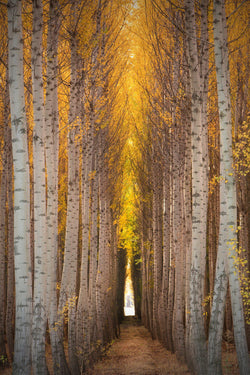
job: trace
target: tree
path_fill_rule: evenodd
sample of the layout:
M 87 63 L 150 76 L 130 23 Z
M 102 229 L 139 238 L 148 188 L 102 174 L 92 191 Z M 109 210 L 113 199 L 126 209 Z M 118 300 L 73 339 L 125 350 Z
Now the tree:
M 15 343 L 13 369 L 14 374 L 30 373 L 31 368 L 31 340 L 32 318 L 32 285 L 31 272 L 30 249 L 30 185 L 29 166 L 27 136 L 27 126 L 25 108 L 24 89 L 23 66 L 22 8 L 22 2 L 19 0 L 10 0 L 8 3 L 8 29 L 9 51 L 9 83 L 12 139 L 14 174 L 14 236 L 15 258 L 15 288 L 16 300 L 15 329 Z
M 77 270 L 78 248 L 79 222 L 80 194 L 79 196 L 79 164 L 80 160 L 79 143 L 80 134 L 79 133 L 80 113 L 78 101 L 80 90 L 79 84 L 81 81 L 79 76 L 80 64 L 80 58 L 78 54 L 77 35 L 77 23 L 72 20 L 78 19 L 78 15 L 75 2 L 71 7 L 71 24 L 69 29 L 71 53 L 71 61 L 70 98 L 68 138 L 68 183 L 67 206 L 66 231 L 63 268 L 58 308 L 58 312 L 60 325 L 59 329 L 61 337 L 61 342 L 63 344 L 64 316 L 67 311 L 68 322 L 67 320 L 68 332 L 68 346 L 69 366 L 72 374 L 80 372 L 79 368 L 76 347 L 76 335 L 77 322 L 76 318 L 77 304 L 77 292 L 76 288 Z
M 227 41 L 227 28 L 224 2 L 219 0 L 214 3 L 213 14 L 214 38 L 214 46 L 216 70 L 220 129 L 220 223 L 219 242 L 213 298 L 212 312 L 209 330 L 209 353 L 208 357 L 209 373 L 218 374 L 222 373 L 221 364 L 221 339 L 223 327 L 223 320 L 228 277 L 229 281 L 234 331 L 234 335 L 240 371 L 241 375 L 249 373 L 250 367 L 246 337 L 243 308 L 239 276 L 239 272 L 235 265 L 235 261 L 237 254 L 237 209 L 236 192 L 235 173 L 233 169 L 232 136 L 231 101 L 230 100 L 230 87 L 229 64 Z
M 57 280 L 58 230 L 58 165 L 59 143 L 59 124 L 58 101 L 58 82 L 57 78 L 58 74 L 58 36 L 60 24 L 59 9 L 59 2 L 56 0 L 51 0 L 49 8 L 49 18 L 47 42 L 46 89 L 45 114 L 45 148 L 47 175 L 47 201 L 46 224 L 46 244 L 47 248 L 46 255 L 46 301 L 47 315 L 49 326 L 54 370 L 55 374 L 69 374 L 68 367 L 56 325 L 58 320 L 57 309 Z
M 208 196 L 207 185 L 207 145 L 207 141 L 204 134 L 205 125 L 202 117 L 203 111 L 204 99 L 201 94 L 203 84 L 199 65 L 196 29 L 195 12 L 194 1 L 186 0 L 185 5 L 186 27 L 189 56 L 189 64 L 190 70 L 192 115 L 191 122 L 192 172 L 192 249 L 191 262 L 190 285 L 190 340 L 189 344 L 191 348 L 190 352 L 193 363 L 194 369 L 197 373 L 206 374 L 206 340 L 204 328 L 202 304 L 204 296 L 204 283 L 206 260 L 206 220 Z
M 7 142 L 8 138 L 8 127 L 9 129 L 8 120 L 8 116 L 5 115 L 8 114 L 8 106 L 7 104 L 4 119 L 5 124 L 4 133 L 4 144 L 3 151 L 1 156 L 2 162 L 2 170 L 0 184 L 0 280 L 2 287 L 0 293 L 0 298 L 2 302 L 0 308 L 0 354 L 2 358 L 6 358 L 6 352 L 4 336 L 5 326 L 5 316 L 6 294 L 6 270 L 5 266 L 6 240 L 6 222 L 7 216 L 6 216 L 7 184 L 7 165 L 8 161 L 7 150 L 8 146 Z
M 11 136 L 11 129 L 9 125 L 7 128 L 7 138 L 6 142 L 8 146 L 7 149 L 7 204 L 8 208 L 7 212 L 8 218 L 7 228 L 8 226 L 7 246 L 8 250 L 7 263 L 7 284 L 6 317 L 6 335 L 10 358 L 12 361 L 14 352 L 14 328 L 13 324 L 14 316 L 15 305 L 14 296 L 14 237 L 13 233 L 14 229 L 14 218 L 13 195 L 13 162 Z M 6 90 L 6 98 L 9 102 L 8 87 Z M 8 119 L 9 117 L 9 105 L 5 107 L 8 108 Z
M 32 44 L 32 74 L 34 123 L 33 138 L 33 149 L 34 189 L 34 276 L 33 303 L 32 346 L 32 367 L 35 374 L 47 374 L 45 354 L 45 336 L 47 324 L 45 298 L 45 286 L 46 282 L 45 277 L 46 253 L 46 187 L 45 164 L 45 118 L 44 101 L 43 78 L 43 64 L 42 60 L 43 50 L 42 46 L 43 26 L 43 10 L 42 1 L 38 0 L 33 0 L 33 21 Z

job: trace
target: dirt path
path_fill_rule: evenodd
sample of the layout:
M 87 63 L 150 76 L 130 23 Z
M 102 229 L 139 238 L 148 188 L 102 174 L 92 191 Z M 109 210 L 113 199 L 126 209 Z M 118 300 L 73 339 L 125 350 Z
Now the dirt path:
M 186 365 L 179 362 L 174 354 L 168 351 L 156 340 L 152 340 L 151 336 L 148 330 L 137 321 L 131 317 L 125 320 L 121 327 L 121 334 L 119 339 L 115 340 L 103 359 L 95 364 L 94 368 L 88 372 L 88 375 L 180 375 L 187 374 L 191 375 Z M 223 375 L 239 375 L 235 349 L 233 345 L 228 344 L 226 348 L 224 343 L 222 356 L 223 362 Z M 0 369 L 0 375 L 12 375 L 11 368 Z M 52 373 L 52 361 L 50 353 L 47 353 L 47 359 L 51 375 Z
M 175 355 L 166 350 L 157 340 L 152 340 L 151 336 L 147 329 L 131 318 L 127 318 L 121 326 L 121 335 L 119 339 L 114 342 L 105 358 L 94 366 L 94 369 L 89 372 L 89 375 L 170 375 L 191 374 L 185 365 L 178 362 Z

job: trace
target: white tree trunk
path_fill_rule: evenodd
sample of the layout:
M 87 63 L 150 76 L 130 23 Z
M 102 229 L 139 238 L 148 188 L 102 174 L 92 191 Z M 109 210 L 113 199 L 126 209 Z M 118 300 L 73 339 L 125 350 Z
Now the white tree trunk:
M 89 312 L 90 324 L 90 333 L 91 345 L 94 345 L 96 342 L 96 334 L 97 336 L 96 327 L 96 285 L 97 269 L 98 247 L 98 184 L 97 157 L 95 152 L 93 158 L 92 170 L 96 172 L 95 176 L 92 181 L 91 198 L 91 212 L 90 245 L 90 252 L 89 275 L 89 296 L 88 294 L 90 310 Z
M 160 329 L 158 317 L 158 310 L 159 300 L 161 292 L 162 282 L 162 259 L 163 261 L 162 252 L 162 203 L 161 205 L 162 197 L 162 187 L 161 170 L 159 164 L 159 157 L 155 151 L 153 154 L 152 166 L 153 171 L 152 175 L 153 185 L 153 256 L 154 260 L 153 265 L 153 275 L 154 279 L 153 290 L 153 329 L 152 333 L 154 338 L 160 338 Z
M 102 345 L 105 340 L 105 334 L 104 330 L 107 316 L 106 317 L 106 312 L 105 299 L 107 288 L 107 261 L 107 256 L 106 252 L 108 251 L 106 240 L 106 232 L 107 228 L 106 224 L 107 220 L 107 203 L 105 194 L 106 186 L 104 166 L 103 161 L 99 162 L 99 211 L 100 216 L 99 227 L 99 251 L 98 268 L 96 282 L 96 297 L 97 319 L 97 337 L 100 341 Z M 101 159 L 101 151 L 102 147 L 100 147 L 99 153 L 99 159 Z M 102 142 L 98 143 L 101 144 Z
M 68 309 L 68 352 L 70 369 L 72 373 L 79 373 L 76 344 L 76 307 L 77 303 L 76 290 L 77 262 L 78 254 L 79 211 L 79 159 L 80 155 L 79 148 L 79 124 L 78 107 L 77 103 L 79 95 L 78 84 L 79 86 L 78 78 L 79 57 L 77 54 L 77 42 L 74 36 L 71 40 L 71 73 L 70 96 L 69 124 L 68 141 L 68 184 L 67 207 L 66 230 L 63 271 L 61 283 L 59 304 L 58 308 L 59 318 L 61 325 L 59 329 L 61 332 L 61 341 L 63 338 L 63 322 L 64 316 L 63 312 L 65 308 Z M 74 5 L 73 3 L 72 16 L 74 15 Z
M 219 315 L 224 311 L 227 287 L 227 274 L 229 279 L 231 301 L 234 330 L 234 336 L 236 347 L 238 361 L 241 375 L 246 375 L 250 373 L 250 364 L 247 345 L 241 291 L 240 286 L 239 273 L 235 264 L 235 260 L 237 256 L 237 209 L 235 175 L 233 168 L 232 139 L 232 125 L 231 114 L 230 91 L 229 63 L 227 43 L 227 31 L 225 9 L 224 1 L 219 0 L 214 4 L 213 15 L 214 37 L 214 44 L 217 84 L 220 127 L 220 223 L 219 244 L 213 301 L 209 340 L 209 374 L 222 374 L 221 359 L 215 352 L 215 350 L 221 351 L 221 338 L 223 326 L 223 317 Z
M 174 305 L 173 328 L 174 347 L 179 359 L 183 361 L 185 357 L 184 323 L 184 299 L 185 273 L 183 247 L 184 238 L 183 237 L 183 233 L 184 227 L 182 219 L 183 202 L 182 185 L 182 180 L 181 176 L 183 175 L 181 165 L 183 159 L 181 157 L 179 143 L 181 140 L 179 132 L 175 132 L 175 138 L 173 148 L 173 199 L 173 247 L 175 258 L 175 284 Z
M 12 136 L 14 172 L 14 235 L 15 257 L 15 286 L 16 304 L 15 327 L 15 347 L 13 367 L 13 374 L 19 374 L 30 373 L 31 369 L 31 336 L 32 314 L 32 284 L 31 271 L 30 248 L 30 190 L 29 167 L 28 149 L 27 140 L 27 126 L 25 108 L 24 88 L 23 65 L 22 9 L 22 2 L 19 0 L 10 0 L 8 3 L 8 27 L 9 49 L 9 80 Z
M 61 340 L 56 327 L 58 322 L 57 307 L 57 267 L 58 245 L 58 166 L 59 144 L 59 127 L 58 104 L 58 92 L 57 88 L 58 82 L 57 78 L 58 70 L 57 48 L 58 46 L 58 36 L 60 21 L 58 9 L 59 5 L 58 0 L 50 0 L 49 21 L 48 27 L 47 48 L 46 93 L 45 112 L 46 138 L 45 142 L 46 146 L 47 187 L 47 204 L 46 227 L 47 234 L 46 238 L 47 250 L 46 254 L 47 258 L 46 271 L 47 286 L 46 293 L 46 305 L 50 332 L 51 346 L 53 361 L 53 366 L 55 375 L 69 374 L 69 372 Z
M 194 0 L 186 0 L 186 27 L 189 50 L 191 86 L 192 110 L 191 128 L 192 140 L 191 138 L 192 146 L 192 252 L 190 282 L 190 341 L 191 353 L 194 370 L 200 374 L 206 374 L 206 356 L 207 356 L 202 304 L 204 296 L 204 283 L 206 259 L 206 225 L 207 203 L 207 189 L 205 176 L 207 175 L 206 166 L 206 161 L 204 158 L 204 136 L 202 116 L 202 108 L 203 98 L 201 94 L 202 89 L 201 84 L 198 56 Z
M 80 365 L 84 367 L 88 356 L 90 352 L 90 330 L 89 307 L 88 291 L 89 285 L 89 251 L 90 217 L 90 206 L 91 190 L 90 192 L 91 180 L 93 151 L 94 121 L 94 114 L 92 113 L 93 118 L 90 119 L 90 129 L 86 130 L 85 131 L 83 143 L 85 144 L 85 151 L 83 155 L 82 168 L 82 187 L 81 185 L 82 193 L 82 251 L 81 258 L 80 281 L 80 288 L 77 311 L 78 317 L 77 340 L 77 344 L 81 353 L 81 357 Z
M 5 115 L 5 122 L 6 120 L 4 131 L 4 142 L 3 151 L 1 155 L 2 168 L 2 172 L 0 176 L 0 283 L 1 287 L 0 292 L 0 302 L 1 300 L 0 309 L 0 356 L 4 359 L 6 358 L 5 337 L 5 317 L 6 295 L 6 274 L 5 270 L 6 254 L 6 223 L 7 225 L 6 215 L 7 205 L 6 207 L 7 193 L 7 181 L 8 177 L 7 172 L 7 164 L 8 160 L 7 150 L 8 144 L 7 146 L 8 119 Z
M 159 321 L 161 334 L 161 339 L 164 344 L 168 347 L 167 327 L 167 311 L 168 289 L 169 267 L 170 255 L 169 251 L 170 235 L 170 228 L 169 224 L 170 216 L 170 196 L 169 191 L 170 187 L 169 166 L 169 158 L 166 158 L 165 163 L 163 175 L 163 230 L 163 255 L 162 278 L 161 295 L 158 310 Z M 145 274 L 145 264 L 143 267 L 143 274 Z
M 46 250 L 46 191 L 45 168 L 45 152 L 44 137 L 45 125 L 44 96 L 43 85 L 42 46 L 43 24 L 43 9 L 41 0 L 33 0 L 33 22 L 32 45 L 32 73 L 33 95 L 34 128 L 33 133 L 33 156 L 34 178 L 34 274 L 33 307 L 32 344 L 32 362 L 34 374 L 46 374 L 47 372 L 45 353 L 45 338 L 47 321 L 46 317 L 45 294 L 45 280 Z
M 6 313 L 6 336 L 9 350 L 10 358 L 12 361 L 14 352 L 14 326 L 13 328 L 14 312 L 15 308 L 14 303 L 14 251 L 14 219 L 13 196 L 13 161 L 12 154 L 11 133 L 11 129 L 8 123 L 7 132 L 7 142 L 8 146 L 7 159 L 7 186 L 8 190 L 7 193 L 8 215 L 8 232 L 7 245 L 8 249 L 7 270 L 7 290 Z M 6 98 L 9 102 L 9 95 L 10 94 L 6 93 Z M 7 114 L 9 119 L 9 109 L 8 109 Z M 6 104 L 6 108 L 9 108 L 7 105 Z

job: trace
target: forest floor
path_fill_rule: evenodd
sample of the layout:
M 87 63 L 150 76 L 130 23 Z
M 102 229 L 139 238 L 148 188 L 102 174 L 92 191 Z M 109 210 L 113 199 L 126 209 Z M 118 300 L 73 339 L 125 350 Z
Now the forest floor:
M 177 360 L 176 355 L 168 351 L 161 344 L 158 340 L 152 340 L 150 333 L 139 321 L 132 317 L 127 317 L 120 326 L 121 332 L 120 337 L 114 341 L 101 360 L 96 363 L 93 368 L 88 371 L 86 375 L 174 375 L 191 374 L 185 364 L 181 363 Z M 239 375 L 239 373 L 234 345 L 226 345 L 223 342 L 223 375 Z M 11 375 L 11 368 L 0 369 L 0 374 L 7 375 Z M 48 351 L 48 366 L 51 373 L 52 365 L 51 355 Z
M 178 361 L 175 354 L 171 353 L 165 348 L 161 344 L 158 340 L 152 340 L 150 333 L 142 324 L 132 317 L 127 317 L 121 325 L 121 334 L 119 339 L 115 340 L 103 359 L 96 363 L 93 369 L 88 371 L 88 375 L 174 375 L 191 374 L 186 365 Z M 223 375 L 238 375 L 239 373 L 234 345 L 226 345 L 223 342 L 223 353 L 222 357 L 223 363 Z
M 152 340 L 150 333 L 144 326 L 133 317 L 127 317 L 120 326 L 121 330 L 120 338 L 115 340 L 103 359 L 96 363 L 93 369 L 88 372 L 88 375 L 160 375 L 191 374 L 188 370 L 187 366 L 178 362 L 175 355 L 168 351 L 156 340 Z
M 148 330 L 135 319 L 131 317 L 127 317 L 121 325 L 121 334 L 119 339 L 115 340 L 103 359 L 96 363 L 93 369 L 88 372 L 88 375 L 174 375 L 191 374 L 186 365 L 178 361 L 176 355 L 170 352 L 165 348 L 161 344 L 158 340 L 152 340 L 151 336 Z M 223 375 L 238 375 L 237 360 L 234 346 L 223 346 Z

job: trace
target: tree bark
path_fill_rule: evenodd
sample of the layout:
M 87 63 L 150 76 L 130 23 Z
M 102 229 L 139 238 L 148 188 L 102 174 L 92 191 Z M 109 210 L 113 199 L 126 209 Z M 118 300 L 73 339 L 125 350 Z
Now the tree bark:
M 11 133 L 11 129 L 8 125 L 7 130 L 7 142 L 8 146 L 7 161 L 7 189 L 7 198 L 8 212 L 7 210 L 8 218 L 8 232 L 7 245 L 8 249 L 7 262 L 7 290 L 6 313 L 6 335 L 9 352 L 10 360 L 11 361 L 13 360 L 14 350 L 14 326 L 13 326 L 15 306 L 14 295 L 14 230 L 14 218 L 13 195 L 13 163 L 12 152 Z M 7 95 L 7 100 L 9 99 L 9 95 Z M 5 108 L 9 108 L 8 106 Z
M 235 176 L 233 168 L 232 139 L 232 125 L 231 114 L 230 91 L 229 63 L 227 41 L 227 30 L 225 10 L 225 6 L 223 1 L 219 0 L 214 4 L 213 13 L 214 39 L 214 44 L 217 84 L 220 128 L 220 224 L 219 245 L 217 259 L 217 267 L 215 279 L 214 293 L 209 336 L 209 354 L 208 358 L 209 374 L 222 374 L 220 351 L 223 322 L 219 315 L 224 312 L 227 287 L 227 276 L 229 281 L 235 341 L 238 361 L 241 375 L 250 373 L 250 364 L 247 345 L 241 292 L 239 276 L 239 272 L 235 264 L 235 260 L 237 256 L 237 212 L 236 189 Z M 217 353 L 214 351 L 218 349 Z
M 63 349 L 63 344 L 57 330 L 58 317 L 57 310 L 57 267 L 58 245 L 58 167 L 59 141 L 59 129 L 58 106 L 57 76 L 58 72 L 57 48 L 58 44 L 58 36 L 60 21 L 58 9 L 59 5 L 58 0 L 50 0 L 49 17 L 47 44 L 46 99 L 45 105 L 46 147 L 47 186 L 47 207 L 46 226 L 47 234 L 46 238 L 47 248 L 46 257 L 47 266 L 46 268 L 47 272 L 46 277 L 47 281 L 46 290 L 46 304 L 47 310 L 53 361 L 53 367 L 55 375 L 70 374 Z
M 206 260 L 206 229 L 207 199 L 208 199 L 206 182 L 207 168 L 205 156 L 207 147 L 204 148 L 204 137 L 203 107 L 204 99 L 201 93 L 202 87 L 198 57 L 194 0 L 186 0 L 185 7 L 187 39 L 189 50 L 189 60 L 191 84 L 191 91 L 192 117 L 191 121 L 192 163 L 192 252 L 191 263 L 190 286 L 190 340 L 191 356 L 194 370 L 200 374 L 206 374 L 206 358 L 207 356 L 202 303 L 204 298 L 204 283 Z
M 42 50 L 43 18 L 43 9 L 41 0 L 33 0 L 33 22 L 32 45 L 32 75 L 33 97 L 34 128 L 33 133 L 33 154 L 34 186 L 34 277 L 33 300 L 32 348 L 32 366 L 34 374 L 44 374 L 48 373 L 45 355 L 45 338 L 47 322 L 46 316 L 45 295 L 45 276 L 46 232 L 46 188 L 45 165 L 45 146 L 44 142 L 45 138 L 45 117 L 44 104 Z
M 2 286 L 0 290 L 0 302 L 1 300 L 0 309 L 0 355 L 3 361 L 8 358 L 6 358 L 5 337 L 5 317 L 6 295 L 6 225 L 7 217 L 6 212 L 7 208 L 6 204 L 7 198 L 7 165 L 8 161 L 7 156 L 7 149 L 8 145 L 7 143 L 8 139 L 7 134 L 9 125 L 8 124 L 8 117 L 5 116 L 4 120 L 6 121 L 4 131 L 4 142 L 3 151 L 1 156 L 2 166 L 2 171 L 0 181 L 0 285 Z M 8 104 L 5 112 L 7 112 Z
M 58 318 L 60 322 L 59 332 L 61 345 L 63 343 L 64 313 L 68 311 L 68 349 L 69 367 L 72 374 L 76 374 L 80 372 L 77 355 L 77 343 L 76 341 L 77 333 L 76 329 L 77 325 L 77 316 L 76 312 L 77 300 L 76 286 L 77 274 L 78 248 L 79 220 L 79 208 L 80 203 L 79 188 L 79 165 L 80 161 L 79 140 L 79 116 L 80 114 L 78 102 L 79 94 L 79 57 L 77 51 L 77 42 L 75 33 L 72 31 L 72 35 L 70 40 L 71 54 L 71 62 L 70 99 L 68 140 L 68 183 L 67 206 L 66 229 L 63 267 L 59 300 L 58 309 Z M 74 2 L 71 12 L 72 29 L 75 30 L 74 19 L 77 16 Z M 63 344 L 60 349 L 64 351 Z
M 31 343 L 32 309 L 32 285 L 30 251 L 30 190 L 29 163 L 27 139 L 27 126 L 25 108 L 23 66 L 23 47 L 22 24 L 22 2 L 18 0 L 10 0 L 8 3 L 8 28 L 9 50 L 9 84 L 11 119 L 12 141 L 13 153 L 14 175 L 14 235 L 15 257 L 15 289 L 16 303 L 15 326 L 15 344 L 13 368 L 13 374 L 31 373 Z
M 162 189 L 161 170 L 159 164 L 159 157 L 156 151 L 153 152 L 152 169 L 153 173 L 152 177 L 153 181 L 153 254 L 154 260 L 153 267 L 153 277 L 154 281 L 153 288 L 153 329 L 152 333 L 154 338 L 160 338 L 160 329 L 158 317 L 158 306 L 160 297 L 162 282 L 162 203 Z

